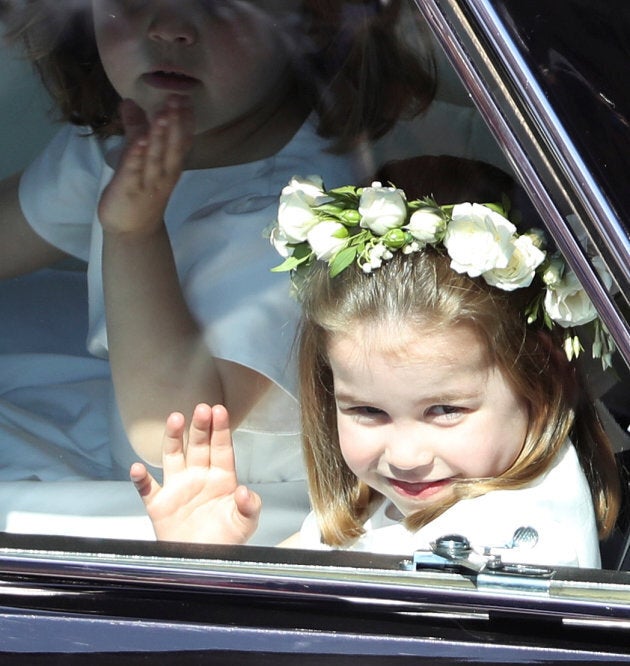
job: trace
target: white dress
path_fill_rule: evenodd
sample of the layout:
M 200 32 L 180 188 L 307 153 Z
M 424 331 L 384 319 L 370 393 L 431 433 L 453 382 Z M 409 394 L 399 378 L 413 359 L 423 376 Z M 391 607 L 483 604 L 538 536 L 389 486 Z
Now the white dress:
M 498 550 L 505 562 L 512 562 L 597 568 L 601 566 L 596 523 L 590 490 L 573 446 L 568 442 L 560 452 L 551 469 L 527 487 L 521 489 L 494 491 L 480 497 L 460 501 L 436 519 L 416 532 L 409 532 L 402 523 L 389 519 L 386 514 L 390 502 L 383 502 L 365 524 L 366 533 L 346 549 L 410 557 L 415 550 L 429 549 L 432 542 L 444 535 L 460 534 L 466 537 L 476 551 L 483 552 L 485 546 Z M 330 549 L 321 542 L 315 516 L 312 512 L 304 521 L 300 534 L 300 548 Z M 535 547 L 503 548 L 509 544 L 516 529 L 524 526 L 533 527 L 539 535 Z
M 283 149 L 272 157 L 247 164 L 184 172 L 170 199 L 165 218 L 184 295 L 214 355 L 254 369 L 272 380 L 273 386 L 235 433 L 235 443 L 239 480 L 272 497 L 266 508 L 277 500 L 294 509 L 294 522 L 287 526 L 285 535 L 298 528 L 308 508 L 299 438 L 295 364 L 291 357 L 300 306 L 290 297 L 288 274 L 269 271 L 281 261 L 264 233 L 275 219 L 279 192 L 293 175 L 319 174 L 330 187 L 354 182 L 350 159 L 328 153 L 310 118 Z M 11 318 L 12 328 L 0 325 L 0 481 L 15 482 L 33 479 L 48 481 L 127 480 L 129 464 L 137 459 L 124 434 L 115 402 L 108 364 L 101 265 L 102 231 L 95 212 L 99 196 L 110 180 L 121 143 L 120 136 L 103 141 L 87 135 L 85 129 L 65 125 L 23 175 L 20 185 L 20 200 L 25 217 L 38 234 L 67 253 L 87 262 L 88 322 L 82 320 L 85 304 L 81 295 L 83 274 L 65 271 L 58 276 L 64 286 L 55 287 L 50 273 L 21 280 L 23 290 L 33 281 L 33 292 L 43 285 L 52 295 L 38 302 L 38 318 L 68 322 L 67 332 L 87 326 L 86 351 L 77 352 L 75 339 L 69 352 L 39 339 L 48 335 L 50 324 L 30 326 L 33 313 Z M 7 488 L 0 488 L 0 505 L 5 513 L 14 500 Z M 5 284 L 0 303 L 21 307 L 9 289 Z M 258 541 L 276 543 L 279 533 L 264 537 L 264 527 Z M 272 533 L 278 521 L 268 514 Z

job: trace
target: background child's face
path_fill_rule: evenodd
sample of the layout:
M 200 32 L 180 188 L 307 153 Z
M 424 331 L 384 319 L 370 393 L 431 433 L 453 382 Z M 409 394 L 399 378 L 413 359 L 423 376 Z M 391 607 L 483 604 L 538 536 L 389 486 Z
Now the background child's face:
M 248 2 L 241 0 L 215 0 L 209 3 L 198 0 L 92 0 L 96 38 L 102 63 L 113 86 L 122 98 L 131 98 L 151 117 L 162 108 L 167 95 L 177 93 L 192 97 L 198 133 L 233 123 L 239 119 L 264 112 L 266 106 L 277 104 L 274 93 L 287 75 L 288 57 L 279 17 L 284 9 L 295 6 L 283 0 Z
M 430 502 L 438 501 L 449 493 L 452 480 L 497 476 L 510 467 L 522 449 L 528 426 L 528 407 L 514 392 L 498 368 L 489 364 L 483 343 L 473 329 L 464 325 L 438 330 L 415 326 L 396 328 L 384 326 L 375 332 L 371 326 L 358 324 L 350 333 L 331 336 L 328 350 L 334 381 L 340 446 L 345 461 L 357 477 L 389 498 L 405 516 Z

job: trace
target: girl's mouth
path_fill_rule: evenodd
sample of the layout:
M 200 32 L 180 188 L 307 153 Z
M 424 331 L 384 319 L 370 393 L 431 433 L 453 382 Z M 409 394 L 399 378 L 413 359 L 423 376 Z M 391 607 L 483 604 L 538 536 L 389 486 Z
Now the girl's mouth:
M 450 485 L 450 479 L 446 479 L 430 482 L 426 482 L 410 483 L 390 478 L 388 480 L 393 489 L 399 494 L 405 497 L 417 499 L 428 499 L 449 485 Z
M 154 88 L 176 92 L 183 92 L 191 90 L 199 85 L 199 80 L 190 76 L 179 72 L 162 70 L 157 70 L 143 74 L 142 80 L 148 85 Z

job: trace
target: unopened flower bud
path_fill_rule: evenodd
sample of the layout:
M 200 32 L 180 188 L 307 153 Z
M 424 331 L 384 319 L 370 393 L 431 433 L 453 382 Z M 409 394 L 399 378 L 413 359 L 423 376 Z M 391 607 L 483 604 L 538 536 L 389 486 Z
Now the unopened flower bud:
M 391 229 L 383 236 L 383 243 L 388 247 L 393 249 L 397 249 L 402 247 L 406 243 L 407 239 L 407 234 L 403 230 L 399 228 Z
M 355 209 L 345 209 L 339 212 L 339 217 L 342 221 L 352 225 L 355 225 L 359 223 L 361 219 L 360 213 Z

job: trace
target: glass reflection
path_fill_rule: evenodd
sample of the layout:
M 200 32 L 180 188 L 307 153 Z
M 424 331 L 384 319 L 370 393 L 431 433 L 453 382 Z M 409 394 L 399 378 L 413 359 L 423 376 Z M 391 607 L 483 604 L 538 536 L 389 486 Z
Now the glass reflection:
M 15 226 L 3 221 L 1 307 L 7 314 L 1 327 L 0 492 L 6 530 L 153 539 L 153 530 L 127 474 L 132 461 L 144 459 L 158 480 L 163 423 L 174 408 L 189 416 L 198 400 L 228 405 L 234 429 L 238 478 L 262 496 L 264 508 L 254 543 L 274 544 L 296 531 L 310 508 L 301 458 L 295 360 L 292 354 L 300 308 L 287 295 L 288 277 L 268 270 L 279 262 L 263 233 L 275 219 L 278 193 L 294 175 L 321 174 L 327 186 L 367 183 L 384 163 L 409 157 L 446 154 L 479 159 L 506 170 L 506 162 L 439 53 L 436 91 L 428 48 L 430 39 L 412 4 L 307 0 L 303 3 L 230 1 L 198 2 L 97 0 L 89 2 L 27 2 L 29 45 L 48 86 L 55 123 L 44 112 L 27 117 L 18 110 L 3 127 L 9 138 L 22 134 L 2 168 L 7 177 L 29 164 L 16 201 L 17 180 L 11 177 L 2 188 L 2 206 L 7 220 L 18 210 Z M 16 56 L 14 70 L 5 70 L 6 90 L 25 89 L 15 100 L 32 111 L 49 103 L 45 93 Z M 11 12 L 4 17 L 11 34 L 20 32 Z M 391 180 L 402 182 L 402 172 L 389 165 Z
M 267 507 L 277 506 L 281 519 L 268 510 L 259 539 L 272 544 L 299 526 L 308 504 L 299 440 L 294 363 L 291 354 L 299 307 L 287 295 L 287 278 L 270 272 L 276 257 L 263 232 L 274 219 L 278 192 L 294 174 L 317 172 L 331 185 L 363 181 L 373 168 L 363 149 L 369 140 L 384 134 L 404 112 L 421 113 L 433 95 L 432 69 L 421 34 L 400 35 L 404 6 L 311 1 L 298 8 L 291 2 L 108 2 L 6 3 L 5 20 L 13 49 L 24 46 L 51 96 L 55 124 L 39 122 L 54 138 L 19 179 L 12 177 L 4 184 L 3 267 L 6 311 L 20 313 L 10 319 L 3 351 L 6 406 L 2 468 L 5 483 L 20 483 L 31 504 L 41 490 L 43 511 L 24 530 L 74 532 L 73 513 L 116 515 L 121 511 L 104 496 L 126 497 L 129 521 L 120 520 L 108 533 L 117 536 L 152 536 L 141 504 L 127 480 L 129 465 L 138 458 L 159 465 L 164 417 L 175 408 L 189 415 L 198 399 L 227 404 L 236 433 L 237 461 L 242 480 L 260 489 Z M 48 484 L 53 482 L 56 499 L 67 492 L 69 520 L 55 524 L 46 513 Z M 6 503 L 6 529 L 26 526 L 21 503 L 16 499 Z M 5 171 L 18 171 L 40 146 L 35 146 Z M 89 500 L 81 484 L 89 480 L 100 480 Z M 75 533 L 84 533 L 88 521 L 78 521 Z M 87 533 L 99 532 L 93 521 Z M 32 77 L 32 88 L 43 95 Z

